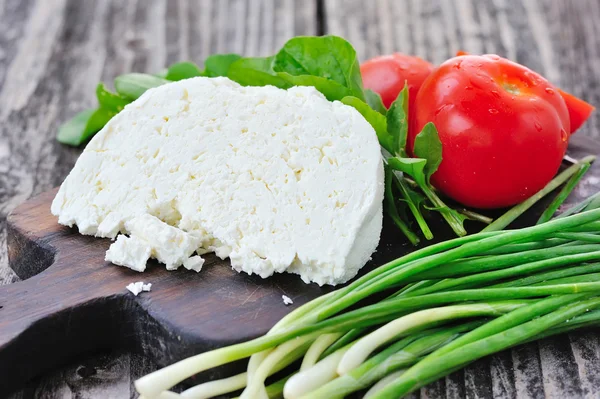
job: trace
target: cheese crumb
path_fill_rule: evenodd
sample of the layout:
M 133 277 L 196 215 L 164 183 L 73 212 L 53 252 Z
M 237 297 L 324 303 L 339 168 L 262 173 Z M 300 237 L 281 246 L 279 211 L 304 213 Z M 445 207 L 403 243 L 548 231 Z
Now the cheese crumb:
M 144 292 L 149 292 L 151 289 L 152 284 L 151 283 L 145 284 L 141 281 L 140 282 L 130 283 L 130 284 L 126 286 L 126 289 L 133 293 L 136 297 L 139 293 Z
M 283 301 L 286 306 L 289 305 L 293 304 L 293 300 L 287 296 L 286 295 L 282 295 L 282 297 Z
M 105 260 L 117 265 L 128 267 L 135 271 L 142 272 L 146 269 L 146 264 L 151 255 L 152 251 L 151 247 L 146 243 L 136 237 L 128 237 L 121 234 L 114 243 L 110 247 L 105 256 Z
M 197 272 L 200 272 L 205 261 L 204 259 L 197 255 L 196 255 L 187 259 L 183 262 L 183 266 L 187 269 L 189 270 L 193 270 Z

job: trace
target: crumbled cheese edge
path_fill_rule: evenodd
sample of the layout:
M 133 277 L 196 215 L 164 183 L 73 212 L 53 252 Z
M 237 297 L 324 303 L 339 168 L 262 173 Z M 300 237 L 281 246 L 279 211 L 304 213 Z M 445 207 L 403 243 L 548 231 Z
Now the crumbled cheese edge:
M 287 306 L 293 304 L 293 300 L 289 297 L 285 295 L 282 295 L 282 299 L 284 304 Z
M 152 285 L 151 283 L 145 284 L 141 281 L 133 283 L 131 283 L 125 287 L 128 290 L 136 296 L 142 292 L 149 292 L 151 289 Z

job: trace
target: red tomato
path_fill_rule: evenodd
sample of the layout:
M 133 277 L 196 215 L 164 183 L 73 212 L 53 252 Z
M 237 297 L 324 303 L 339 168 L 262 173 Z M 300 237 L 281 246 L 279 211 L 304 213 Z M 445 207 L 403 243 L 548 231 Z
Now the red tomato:
M 570 117 L 570 134 L 572 134 L 580 128 L 594 111 L 595 107 L 581 99 L 559 89 L 561 95 L 565 101 Z M 460 50 L 456 52 L 456 56 L 469 55 L 467 52 Z
M 555 87 L 538 74 L 523 66 L 494 55 L 464 55 L 450 59 L 433 71 L 423 84 L 416 98 L 413 128 L 409 130 L 408 150 L 412 153 L 415 136 L 427 122 L 433 122 L 437 128 L 443 148 L 441 165 L 432 178 L 432 183 L 444 193 L 465 205 L 480 208 L 506 207 L 521 202 L 544 187 L 555 175 L 567 148 L 570 129 L 569 114 L 563 98 Z
M 595 107 L 588 103 L 566 92 L 559 90 L 560 93 L 565 101 L 567 107 L 569 112 L 570 118 L 570 133 L 572 134 L 582 126 L 585 121 L 589 118 Z
M 362 64 L 360 68 L 364 87 L 379 93 L 386 108 L 388 108 L 397 97 L 400 91 L 404 88 L 405 82 L 408 82 L 409 92 L 409 113 L 413 108 L 414 100 L 421 85 L 434 68 L 432 64 L 418 57 L 405 55 L 400 53 L 377 57 L 369 60 Z

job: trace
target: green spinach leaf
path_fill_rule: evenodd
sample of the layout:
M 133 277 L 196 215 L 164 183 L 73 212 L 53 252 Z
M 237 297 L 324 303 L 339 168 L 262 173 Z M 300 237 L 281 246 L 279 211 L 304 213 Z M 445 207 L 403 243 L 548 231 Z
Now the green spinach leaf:
M 60 127 L 57 136 L 57 140 L 61 143 L 73 146 L 79 146 L 104 127 L 104 125 L 116 114 L 103 108 L 99 108 L 97 109 L 89 109 L 76 114 L 75 116 Z
M 203 76 L 203 73 L 200 69 L 194 62 L 179 62 L 171 65 L 167 70 L 164 78 L 171 81 L 177 81 L 194 77 Z
M 437 170 L 442 160 L 442 144 L 439 138 L 437 130 L 435 126 L 431 121 L 425 125 L 420 133 L 415 137 L 414 152 L 415 156 L 428 160 L 424 169 L 427 181 L 429 183 L 431 175 Z
M 208 56 L 204 62 L 204 70 L 201 70 L 195 63 L 188 61 L 180 62 L 173 64 L 164 72 L 155 76 L 172 81 L 177 81 L 190 78 L 202 76 L 209 77 L 214 77 L 227 76 L 231 65 L 242 57 L 236 54 L 216 54 L 214 55 Z
M 203 72 L 202 71 L 202 76 L 213 77 L 224 77 L 228 76 L 229 69 L 233 63 L 242 58 L 240 55 L 234 54 L 218 54 L 207 57 L 204 63 L 205 68 Z
M 169 81 L 153 75 L 136 73 L 127 74 L 121 75 L 116 78 L 114 83 L 116 91 L 122 96 L 132 100 L 139 98 L 144 92 L 151 88 L 157 87 L 167 83 L 169 83 Z
M 99 83 L 96 89 L 96 95 L 101 108 L 112 111 L 116 113 L 120 112 L 125 106 L 131 102 L 130 100 L 108 90 L 103 83 Z
M 294 86 L 313 86 L 319 91 L 330 101 L 334 101 L 336 100 L 341 101 L 344 97 L 351 96 L 351 92 L 347 87 L 343 86 L 336 82 L 322 77 L 307 75 L 294 76 L 284 72 L 278 72 L 277 75 Z
M 311 37 L 301 36 L 288 40 L 274 58 L 272 67 L 275 72 L 285 72 L 293 76 L 310 75 L 329 79 L 349 89 L 352 95 L 364 101 L 365 99 L 363 90 L 359 64 L 356 56 L 356 52 L 350 43 L 340 37 L 334 36 Z
M 228 71 L 228 77 L 231 79 L 244 86 L 262 86 L 271 85 L 277 87 L 287 89 L 293 85 L 279 76 L 273 70 L 272 65 L 274 57 L 251 57 L 249 58 L 242 58 L 232 63 Z
M 341 102 L 345 104 L 353 107 L 362 114 L 365 119 L 372 125 L 377 135 L 380 145 L 389 152 L 391 152 L 393 144 L 393 138 L 388 134 L 386 123 L 386 118 L 378 112 L 374 110 L 366 103 L 355 97 L 350 96 L 342 98 Z

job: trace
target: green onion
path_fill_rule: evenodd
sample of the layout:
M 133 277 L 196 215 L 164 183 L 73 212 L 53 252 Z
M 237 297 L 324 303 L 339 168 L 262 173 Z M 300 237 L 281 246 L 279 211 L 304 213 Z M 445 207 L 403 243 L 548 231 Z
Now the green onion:
M 488 283 L 496 281 L 500 281 L 507 278 L 512 278 L 524 275 L 528 275 L 532 273 L 551 268 L 572 264 L 596 260 L 600 260 L 600 246 L 597 251 L 589 252 L 585 252 L 557 257 L 529 263 L 503 269 L 469 275 L 459 278 L 445 280 L 429 287 L 414 291 L 410 294 L 411 296 L 420 295 L 451 289 L 463 289 L 478 286 L 484 286 Z
M 600 312 L 585 316 L 578 304 L 585 303 L 587 309 L 593 309 L 600 293 L 600 263 L 586 263 L 599 259 L 600 246 L 596 243 L 600 209 L 593 209 L 524 229 L 481 233 L 440 243 L 414 252 L 380 267 L 344 287 L 308 303 L 286 316 L 266 335 L 247 342 L 194 356 L 144 377 L 136 382 L 137 390 L 148 398 L 156 397 L 185 378 L 212 367 L 251 356 L 243 398 L 266 394 L 265 379 L 286 359 L 298 350 L 306 354 L 303 369 L 287 382 L 291 391 L 309 397 L 359 371 L 376 376 L 351 386 L 365 388 L 398 369 L 411 367 L 396 380 L 374 393 L 375 398 L 390 392 L 409 392 L 427 381 L 441 376 L 493 351 L 538 337 L 579 327 L 600 324 Z M 422 340 L 425 329 L 439 328 L 449 333 L 457 321 L 474 318 L 492 319 L 436 347 L 424 345 L 410 357 L 400 349 L 388 352 L 399 340 L 414 349 L 428 341 Z M 466 352 L 463 348 L 480 348 L 484 341 L 491 349 L 474 353 Z M 369 305 L 361 301 L 382 295 L 384 299 Z M 281 393 L 281 383 L 273 387 L 274 396 Z M 571 324 L 565 323 L 567 316 L 579 322 Z M 377 356 L 385 351 L 388 361 Z M 385 361 L 395 366 L 384 370 Z M 428 274 L 439 278 L 421 280 Z M 373 352 L 389 343 L 378 355 Z M 237 386 L 244 382 L 238 376 Z M 515 331 L 524 334 L 515 338 Z M 335 376 L 335 369 L 344 376 Z
M 499 218 L 482 230 L 483 231 L 495 231 L 502 230 L 518 217 L 541 199 L 571 178 L 571 177 L 579 172 L 582 164 L 590 164 L 597 158 L 594 156 L 588 156 L 583 158 L 562 172 L 552 180 L 540 191 L 521 203 L 512 208 Z
M 567 182 L 552 202 L 543 213 L 538 220 L 536 224 L 544 223 L 550 220 L 554 214 L 564 202 L 581 179 L 588 170 L 592 164 L 588 163 L 578 163 L 578 168 L 575 173 Z
M 480 273 L 485 271 L 501 269 L 530 262 L 549 261 L 548 265 L 552 265 L 555 260 L 571 255 L 580 255 L 600 251 L 600 245 L 593 244 L 591 245 L 583 245 L 575 247 L 561 247 L 546 249 L 526 251 L 516 253 L 497 255 L 492 258 L 488 256 L 477 258 L 471 258 L 450 263 L 429 271 L 419 274 L 414 278 L 423 279 L 436 279 L 466 275 L 474 276 L 473 273 Z M 594 260 L 595 254 L 592 258 L 586 260 Z
M 314 343 L 310 347 L 307 351 L 304 357 L 301 365 L 300 370 L 301 371 L 305 370 L 315 365 L 319 360 L 324 351 L 333 344 L 340 339 L 343 335 L 342 333 L 334 333 L 330 334 L 325 334 L 316 339 Z
M 560 278 L 573 276 L 600 271 L 600 263 L 591 263 L 593 264 L 588 264 L 555 270 L 543 273 L 539 273 L 534 275 L 515 280 L 509 281 L 510 282 L 495 284 L 488 287 L 490 288 L 517 287 L 522 286 L 531 285 L 542 282 L 555 280 Z
M 389 373 L 414 364 L 423 356 L 450 342 L 462 333 L 481 325 L 484 321 L 474 321 L 453 327 L 430 330 L 404 338 L 385 349 L 355 369 L 346 374 L 340 376 L 309 394 L 311 398 L 344 396 L 356 391 L 366 388 Z
M 405 371 L 404 369 L 393 372 L 384 377 L 371 387 L 364 395 L 364 399 L 369 399 L 374 398 L 375 394 L 382 390 L 402 375 Z
M 298 398 L 313 391 L 323 385 L 333 380 L 337 377 L 337 366 L 340 361 L 347 352 L 351 345 L 347 345 L 321 360 L 312 367 L 296 374 L 289 379 L 284 388 L 284 397 L 291 399 Z
M 230 377 L 201 384 L 200 384 L 187 390 L 182 393 L 182 397 L 205 397 L 205 398 L 222 395 L 242 389 L 246 386 L 248 377 L 246 372 Z M 307 344 L 299 346 L 295 349 L 289 352 L 272 370 L 271 375 L 283 369 L 303 356 L 308 346 Z
M 463 365 L 490 354 L 503 350 L 520 343 L 529 338 L 542 333 L 546 330 L 568 320 L 573 317 L 600 306 L 600 298 L 592 298 L 567 305 L 553 312 L 522 324 L 500 332 L 483 339 L 465 345 L 442 355 L 436 355 L 436 352 L 406 371 L 401 377 L 374 395 L 373 398 L 401 397 L 410 392 L 438 379 L 452 369 Z M 455 340 L 450 345 L 455 344 L 459 340 Z
M 600 191 L 577 204 L 566 210 L 559 215 L 554 218 L 563 218 L 571 215 L 577 213 L 588 210 L 595 209 L 600 207 Z
M 525 305 L 527 302 L 519 301 L 505 301 L 505 302 L 458 305 L 422 310 L 405 316 L 390 322 L 377 330 L 364 337 L 351 347 L 341 360 L 337 370 L 340 375 L 345 374 L 359 366 L 374 351 L 380 346 L 405 333 L 421 326 L 429 326 L 440 321 L 454 320 L 462 318 L 469 318 L 487 316 L 497 316 L 506 312 L 509 312 Z
M 358 329 L 353 329 L 344 334 L 340 339 L 333 344 L 326 350 L 323 353 L 321 358 L 327 356 L 341 348 L 345 346 L 349 343 L 355 341 L 355 339 L 361 336 L 366 332 L 366 328 L 356 328 Z

